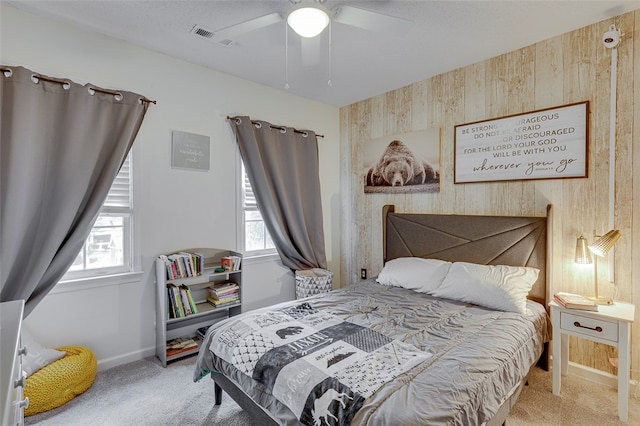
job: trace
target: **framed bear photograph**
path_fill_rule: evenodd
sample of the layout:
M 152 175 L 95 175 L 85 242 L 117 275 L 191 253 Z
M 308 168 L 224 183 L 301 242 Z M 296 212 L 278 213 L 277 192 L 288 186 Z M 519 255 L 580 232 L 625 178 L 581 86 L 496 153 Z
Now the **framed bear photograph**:
M 439 192 L 440 184 L 439 162 L 440 158 L 440 128 L 431 128 L 409 133 L 390 135 L 370 140 L 365 143 L 363 149 L 363 180 L 365 193 L 413 193 L 422 192 L 435 193 Z

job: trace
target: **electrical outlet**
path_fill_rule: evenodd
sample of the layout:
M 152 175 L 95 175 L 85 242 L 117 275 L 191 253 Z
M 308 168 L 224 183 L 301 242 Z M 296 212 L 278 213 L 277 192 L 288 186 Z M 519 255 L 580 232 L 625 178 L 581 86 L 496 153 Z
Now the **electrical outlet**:
M 362 267 L 360 274 L 361 279 L 366 279 L 367 277 L 367 269 L 363 268 Z

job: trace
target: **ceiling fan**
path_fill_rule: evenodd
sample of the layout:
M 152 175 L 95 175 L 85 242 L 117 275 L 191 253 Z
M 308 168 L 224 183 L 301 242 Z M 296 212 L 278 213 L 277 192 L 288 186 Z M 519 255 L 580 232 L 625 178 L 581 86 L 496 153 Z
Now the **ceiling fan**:
M 290 11 L 276 12 L 254 18 L 214 31 L 208 30 L 196 25 L 192 28 L 191 33 L 208 39 L 226 47 L 237 45 L 237 39 L 246 34 L 286 21 L 286 34 L 288 40 L 289 28 L 300 36 L 300 58 L 303 66 L 313 66 L 320 62 L 321 50 L 320 36 L 329 25 L 329 77 L 327 84 L 331 87 L 331 31 L 330 22 L 355 27 L 362 29 L 398 35 L 405 33 L 413 22 L 409 20 L 352 6 L 338 5 L 329 10 L 324 6 L 325 0 L 289 0 L 294 6 Z M 288 76 L 288 42 L 285 40 L 285 89 L 289 89 Z
M 227 46 L 232 45 L 238 37 L 250 32 L 256 31 L 286 20 L 289 27 L 302 37 L 311 39 L 321 34 L 329 24 L 329 21 L 368 30 L 395 33 L 403 33 L 413 21 L 348 5 L 339 5 L 329 10 L 324 6 L 325 0 L 288 0 L 295 6 L 291 11 L 276 12 L 258 17 L 214 31 L 209 31 L 208 37 L 221 44 Z

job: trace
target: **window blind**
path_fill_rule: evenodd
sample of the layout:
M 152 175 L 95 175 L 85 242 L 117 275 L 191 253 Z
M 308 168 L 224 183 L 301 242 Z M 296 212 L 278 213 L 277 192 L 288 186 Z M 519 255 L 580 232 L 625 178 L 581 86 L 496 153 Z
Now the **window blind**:
M 244 178 L 243 181 L 243 210 L 257 210 L 257 205 L 254 193 L 244 166 L 243 165 L 242 170 Z
M 113 183 L 112 184 L 103 206 L 108 207 L 130 207 L 131 203 L 131 164 L 130 155 L 128 155 Z

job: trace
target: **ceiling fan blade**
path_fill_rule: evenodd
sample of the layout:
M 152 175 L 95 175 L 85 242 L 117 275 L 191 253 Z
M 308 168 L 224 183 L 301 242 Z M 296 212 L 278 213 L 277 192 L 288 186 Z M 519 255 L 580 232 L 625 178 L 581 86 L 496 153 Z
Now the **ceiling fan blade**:
M 310 38 L 300 37 L 301 49 L 301 61 L 302 65 L 306 67 L 315 65 L 320 63 L 321 49 L 321 38 L 319 37 Z
M 339 6 L 334 9 L 335 11 L 334 21 L 343 24 L 373 31 L 381 31 L 396 34 L 402 34 L 406 32 L 413 23 L 413 21 L 381 13 L 350 6 Z
M 219 42 L 222 40 L 233 40 L 247 33 L 258 30 L 283 21 L 283 16 L 279 13 L 276 12 L 252 19 L 218 30 L 214 32 L 214 39 Z

